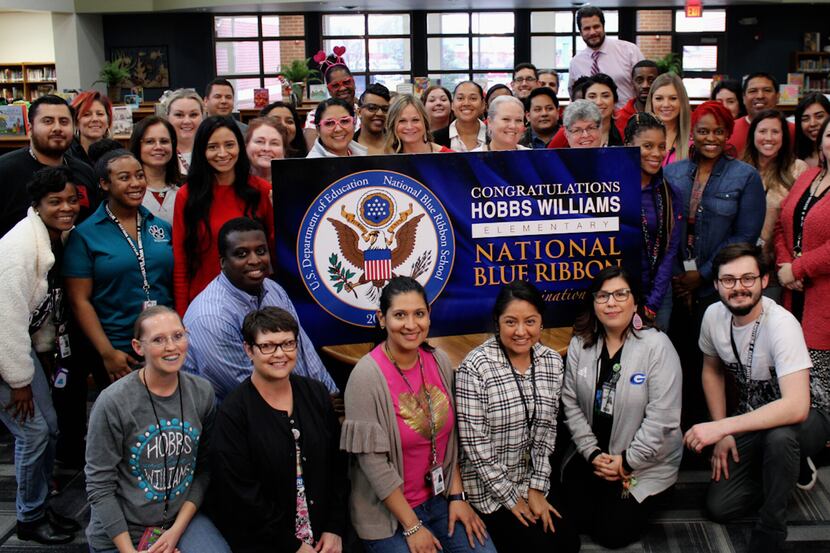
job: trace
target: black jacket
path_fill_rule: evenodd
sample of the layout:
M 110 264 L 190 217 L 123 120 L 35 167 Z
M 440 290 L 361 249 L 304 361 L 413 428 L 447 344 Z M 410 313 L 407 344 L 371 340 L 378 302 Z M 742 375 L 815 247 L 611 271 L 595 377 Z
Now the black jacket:
M 299 376 L 290 375 L 294 406 L 292 415 L 273 409 L 261 396 L 248 377 L 223 402 L 217 413 L 211 438 L 211 482 L 206 501 L 206 511 L 228 542 L 234 553 L 254 553 L 295 552 L 301 545 L 295 535 L 296 497 L 296 455 L 290 420 L 299 428 L 304 482 L 309 509 L 311 527 L 316 541 L 324 531 L 344 536 L 347 482 L 345 456 L 339 449 L 340 427 L 325 387 L 317 381 Z

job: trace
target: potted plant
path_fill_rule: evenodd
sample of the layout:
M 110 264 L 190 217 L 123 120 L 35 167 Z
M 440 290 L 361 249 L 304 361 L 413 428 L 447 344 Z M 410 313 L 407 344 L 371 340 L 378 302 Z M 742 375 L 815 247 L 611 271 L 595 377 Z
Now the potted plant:
M 300 59 L 296 59 L 287 65 L 282 65 L 281 71 L 291 83 L 293 91 L 300 99 L 304 98 L 304 90 L 310 82 L 321 83 L 321 75 L 319 71 L 309 67 L 310 62 L 310 58 L 305 60 Z
M 670 72 L 681 76 L 682 68 L 682 62 L 680 56 L 674 52 L 670 52 L 655 62 L 656 63 L 660 74 Z
M 101 83 L 107 84 L 107 95 L 114 103 L 120 100 L 122 83 L 130 78 L 130 73 L 128 61 L 122 58 L 105 62 L 99 73 L 99 79 L 92 84 Z

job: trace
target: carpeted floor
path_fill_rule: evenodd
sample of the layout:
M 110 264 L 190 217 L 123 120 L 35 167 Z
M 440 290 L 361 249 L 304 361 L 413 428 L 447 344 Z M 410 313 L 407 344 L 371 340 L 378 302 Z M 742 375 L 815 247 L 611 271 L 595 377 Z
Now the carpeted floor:
M 726 525 L 709 522 L 704 518 L 701 507 L 709 476 L 705 470 L 683 470 L 674 491 L 663 500 L 666 504 L 658 506 L 646 536 L 641 542 L 619 551 L 626 553 L 748 553 L 747 545 L 753 522 L 750 518 Z M 830 553 L 830 466 L 820 469 L 818 483 L 811 492 L 794 491 L 789 510 L 789 536 L 787 542 L 787 552 Z M 14 500 L 15 490 L 13 459 L 13 448 L 10 437 L 6 435 L 0 438 L 0 545 L 0 553 L 30 553 L 36 551 L 63 553 L 88 553 L 88 548 L 82 534 L 74 542 L 65 546 L 47 547 L 30 542 L 21 542 L 14 536 L 15 516 Z M 59 511 L 86 523 L 89 515 L 85 500 L 83 474 L 75 471 L 58 470 L 56 476 L 62 491 L 53 498 L 51 504 Z M 592 543 L 584 536 L 582 552 L 608 551 Z M 525 553 L 518 543 L 515 552 L 500 553 Z

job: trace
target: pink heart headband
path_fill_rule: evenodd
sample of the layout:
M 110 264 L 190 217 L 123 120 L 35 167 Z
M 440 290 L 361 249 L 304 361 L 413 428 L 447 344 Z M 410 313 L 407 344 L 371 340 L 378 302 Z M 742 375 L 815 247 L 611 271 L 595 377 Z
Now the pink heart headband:
M 320 70 L 324 76 L 333 68 L 338 66 L 347 67 L 347 65 L 342 57 L 346 50 L 345 46 L 335 46 L 333 49 L 333 54 L 328 55 L 321 49 L 312 59 L 319 64 Z

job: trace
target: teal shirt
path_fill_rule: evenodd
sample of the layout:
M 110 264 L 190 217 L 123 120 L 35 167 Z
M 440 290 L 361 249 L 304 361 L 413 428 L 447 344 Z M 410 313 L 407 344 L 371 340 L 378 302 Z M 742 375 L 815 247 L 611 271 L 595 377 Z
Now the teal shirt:
M 104 202 L 95 212 L 71 232 L 66 246 L 62 268 L 63 277 L 90 278 L 93 282 L 91 302 L 96 311 L 104 331 L 114 348 L 129 352 L 134 323 L 141 310 L 146 299 L 138 259 L 119 228 L 106 214 Z M 139 207 L 142 218 L 141 236 L 143 244 L 147 276 L 150 287 L 150 298 L 160 305 L 173 306 L 172 277 L 173 270 L 172 229 L 169 223 L 153 215 L 145 207 Z

